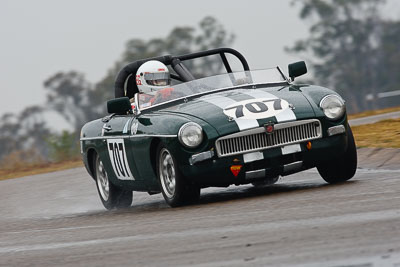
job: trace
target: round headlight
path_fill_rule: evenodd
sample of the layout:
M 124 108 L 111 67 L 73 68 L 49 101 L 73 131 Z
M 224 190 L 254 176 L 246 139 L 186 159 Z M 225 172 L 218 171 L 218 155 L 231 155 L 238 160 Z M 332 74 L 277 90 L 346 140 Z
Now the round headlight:
M 327 95 L 321 100 L 320 105 L 326 117 L 332 120 L 336 120 L 343 116 L 345 112 L 345 107 L 344 102 L 341 98 L 336 95 Z
M 201 144 L 201 143 L 203 139 L 203 132 L 201 126 L 196 123 L 192 122 L 188 122 L 182 126 L 181 127 L 178 133 L 178 137 L 180 142 L 185 146 L 189 148 L 193 148 L 196 147 Z

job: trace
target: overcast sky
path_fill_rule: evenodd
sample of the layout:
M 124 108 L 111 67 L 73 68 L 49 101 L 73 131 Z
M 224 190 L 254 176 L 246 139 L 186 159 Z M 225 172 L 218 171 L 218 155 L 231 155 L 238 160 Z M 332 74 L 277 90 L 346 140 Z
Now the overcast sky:
M 179 0 L 175 1 L 93 0 L 34 0 L 0 0 L 0 115 L 6 112 L 18 112 L 27 106 L 45 103 L 45 92 L 42 82 L 58 71 L 77 70 L 85 74 L 87 79 L 94 83 L 100 80 L 123 52 L 126 41 L 133 38 L 149 39 L 156 37 L 164 37 L 176 26 L 196 26 L 201 19 L 208 15 L 214 16 L 229 31 L 237 35 L 233 47 L 244 54 L 252 68 L 263 68 L 280 65 L 285 70 L 287 64 L 301 59 L 284 53 L 284 46 L 290 46 L 296 40 L 307 36 L 307 25 L 298 18 L 298 6 L 292 7 L 289 0 L 261 1 L 237 1 L 213 0 L 191 1 Z M 395 8 L 399 8 L 400 1 L 396 0 Z M 400 12 L 392 10 L 398 16 Z

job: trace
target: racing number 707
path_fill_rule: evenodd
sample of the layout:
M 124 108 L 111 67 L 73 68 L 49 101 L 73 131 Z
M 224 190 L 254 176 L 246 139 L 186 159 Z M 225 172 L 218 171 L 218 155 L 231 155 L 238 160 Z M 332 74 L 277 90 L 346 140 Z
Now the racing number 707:
M 107 140 L 108 144 L 108 150 L 110 158 L 111 163 L 114 170 L 114 172 L 118 179 L 125 180 L 134 180 L 134 177 L 133 177 L 130 169 L 129 166 L 126 154 L 126 150 L 124 144 L 124 140 L 122 139 L 109 139 L 111 140 Z
M 268 107 L 265 103 L 272 102 L 273 102 L 273 109 L 276 110 L 282 110 L 281 99 L 272 99 L 268 100 L 265 100 L 252 102 L 245 104 L 246 105 L 241 104 L 224 109 L 227 110 L 236 109 L 235 114 L 236 118 L 239 118 L 244 116 L 244 109 L 247 109 L 249 112 L 254 113 L 260 113 L 268 111 Z

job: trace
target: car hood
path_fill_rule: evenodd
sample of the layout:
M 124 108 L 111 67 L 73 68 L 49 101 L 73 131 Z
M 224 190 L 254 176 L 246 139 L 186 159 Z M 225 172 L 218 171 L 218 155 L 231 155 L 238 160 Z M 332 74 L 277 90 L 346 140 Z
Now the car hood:
M 232 133 L 262 126 L 267 123 L 278 123 L 287 121 L 291 121 L 315 117 L 315 113 L 311 104 L 299 89 L 291 86 L 281 86 L 277 87 L 268 87 L 252 89 L 235 89 L 211 93 L 203 96 L 190 99 L 186 102 L 166 108 L 158 112 L 180 114 L 188 117 L 193 116 L 208 123 L 216 129 L 220 135 L 224 135 Z

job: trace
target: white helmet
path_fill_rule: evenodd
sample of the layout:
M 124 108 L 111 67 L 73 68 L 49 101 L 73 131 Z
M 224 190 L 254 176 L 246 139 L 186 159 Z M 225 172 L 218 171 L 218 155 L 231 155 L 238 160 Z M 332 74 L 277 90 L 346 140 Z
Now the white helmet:
M 136 82 L 139 92 L 154 95 L 156 94 L 158 90 L 163 89 L 170 86 L 170 76 L 169 71 L 165 64 L 159 61 L 153 60 L 144 63 L 140 66 L 136 74 Z

